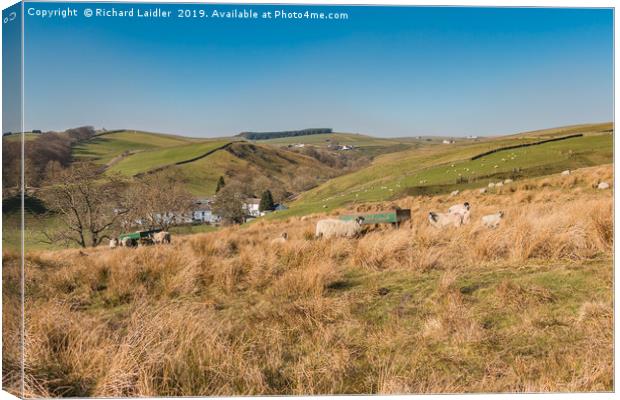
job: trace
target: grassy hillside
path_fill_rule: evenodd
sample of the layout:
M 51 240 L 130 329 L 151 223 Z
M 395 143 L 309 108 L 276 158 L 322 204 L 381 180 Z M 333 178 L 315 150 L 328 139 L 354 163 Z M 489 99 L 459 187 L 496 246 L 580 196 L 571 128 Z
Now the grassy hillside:
M 581 124 L 561 127 L 531 131 L 517 134 L 512 136 L 527 137 L 546 138 L 556 136 L 564 136 L 577 133 L 592 134 L 608 133 L 613 131 L 613 123 L 609 122 L 608 123 L 590 124 Z
M 597 125 L 590 129 L 582 128 L 588 135 L 567 140 L 498 152 L 473 161 L 471 157 L 489 150 L 510 145 L 535 142 L 540 139 L 528 134 L 524 136 L 501 137 L 478 142 L 462 142 L 450 145 L 438 145 L 379 156 L 369 167 L 335 178 L 304 194 L 291 205 L 291 209 L 277 216 L 299 215 L 342 206 L 349 203 L 386 200 L 409 194 L 439 193 L 461 188 L 486 186 L 488 182 L 499 179 L 538 176 L 573 168 L 596 165 L 613 162 L 613 135 L 601 134 Z M 555 131 L 555 136 L 564 136 L 566 131 Z
M 214 194 L 218 177 L 223 176 L 227 179 L 241 175 L 250 176 L 255 180 L 261 178 L 277 183 L 282 187 L 290 189 L 291 183 L 300 173 L 311 173 L 314 178 L 324 180 L 337 175 L 337 171 L 312 158 L 295 153 L 274 148 L 270 146 L 257 145 L 241 142 L 233 144 L 225 150 L 216 152 L 202 159 L 186 164 L 173 167 L 186 179 L 188 189 L 196 196 L 209 196 Z
M 178 136 L 158 134 L 136 131 L 125 131 L 99 135 L 86 142 L 83 142 L 74 148 L 74 155 L 79 158 L 89 158 L 98 163 L 104 164 L 127 151 L 132 152 L 184 145 L 192 142 L 192 139 Z
M 464 192 L 461 197 L 433 196 L 403 198 L 394 203 L 359 205 L 365 209 L 398 206 L 413 209 L 413 220 L 397 229 L 373 229 L 356 239 L 315 240 L 313 234 L 316 219 L 291 218 L 285 221 L 259 221 L 246 228 L 232 227 L 209 233 L 173 238 L 172 244 L 152 247 L 31 252 L 26 257 L 26 394 L 30 397 L 76 396 L 81 397 L 377 394 L 481 392 L 576 392 L 613 390 L 613 191 L 592 189 L 601 180 L 612 182 L 612 165 L 576 171 L 570 175 L 524 180 L 490 193 Z M 19 258 L 5 252 L 3 268 L 5 388 L 16 390 L 19 373 Z M 458 228 L 435 230 L 425 220 L 429 210 L 443 211 L 464 198 L 472 204 L 472 223 Z M 497 229 L 485 229 L 479 222 L 481 216 L 502 209 L 506 215 Z M 290 239 L 281 245 L 270 242 L 285 231 Z
M 22 135 L 17 134 L 13 134 L 8 136 L 3 136 L 2 140 L 11 141 L 17 141 L 15 142 L 21 141 Z M 38 134 L 26 132 L 23 136 L 24 136 L 24 140 L 27 141 L 36 139 L 42 135 Z
M 228 140 L 211 140 L 200 142 L 144 151 L 132 155 L 121 160 L 113 165 L 109 170 L 112 172 L 118 172 L 127 176 L 131 176 L 158 168 L 175 164 L 176 163 L 196 158 L 230 143 Z
M 320 134 L 303 136 L 289 137 L 265 140 L 260 141 L 261 144 L 287 145 L 290 144 L 309 144 L 321 147 L 326 147 L 330 143 L 336 142 L 342 145 L 367 146 L 381 146 L 392 145 L 400 143 L 399 141 L 373 137 L 365 135 L 349 133 L 331 133 L 329 134 Z

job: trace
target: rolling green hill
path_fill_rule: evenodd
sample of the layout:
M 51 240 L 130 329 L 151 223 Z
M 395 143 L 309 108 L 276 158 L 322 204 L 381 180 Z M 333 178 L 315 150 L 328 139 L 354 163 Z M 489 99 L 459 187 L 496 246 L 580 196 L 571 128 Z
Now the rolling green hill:
M 269 181 L 276 182 L 278 186 L 292 190 L 291 185 L 297 176 L 303 173 L 311 173 L 315 179 L 323 181 L 337 175 L 337 171 L 312 158 L 299 154 L 267 146 L 262 146 L 244 142 L 238 142 L 193 162 L 175 166 L 171 169 L 178 171 L 186 180 L 187 187 L 196 196 L 208 196 L 214 194 L 217 180 L 221 175 L 227 179 L 241 175 L 251 176 L 253 180 L 263 177 Z
M 326 147 L 331 143 L 337 142 L 342 145 L 352 145 L 361 147 L 372 146 L 387 146 L 401 143 L 399 141 L 395 140 L 379 138 L 358 134 L 350 133 L 331 133 L 327 134 L 319 134 L 303 136 L 287 137 L 274 139 L 262 140 L 259 143 L 266 144 L 282 145 L 295 144 L 309 144 L 321 147 Z
M 249 174 L 255 179 L 261 177 L 276 182 L 279 186 L 290 189 L 292 181 L 301 173 L 311 173 L 314 179 L 322 181 L 337 175 L 337 171 L 310 157 L 273 146 L 249 143 L 235 138 L 211 139 L 198 139 L 144 132 L 124 131 L 97 136 L 74 147 L 74 157 L 83 159 L 88 158 L 99 164 L 106 164 L 108 172 L 121 174 L 130 177 L 164 168 L 168 168 L 177 172 L 184 181 L 189 191 L 196 196 L 210 196 L 214 194 L 217 180 L 221 175 L 227 179 L 244 174 Z
M 538 176 L 569 169 L 613 162 L 613 136 L 608 134 L 611 124 L 581 125 L 578 129 L 554 129 L 547 132 L 539 130 L 535 136 L 529 133 L 469 142 L 460 142 L 450 145 L 438 145 L 384 155 L 376 158 L 371 165 L 358 171 L 337 177 L 301 195 L 286 212 L 278 213 L 279 216 L 298 215 L 333 209 L 350 203 L 387 200 L 410 194 L 426 194 L 446 192 L 459 188 L 484 186 L 490 181 L 512 177 Z M 544 138 L 561 136 L 582 132 L 585 136 L 554 142 L 497 152 L 473 161 L 471 157 L 492 149 L 526 143 L 532 143 Z
M 91 158 L 95 163 L 105 164 L 126 152 L 134 152 L 186 145 L 195 141 L 194 139 L 177 136 L 135 131 L 123 131 L 107 134 L 102 134 L 95 137 L 74 147 L 73 151 L 75 156 L 79 158 Z
M 110 172 L 118 172 L 127 176 L 131 176 L 178 163 L 194 159 L 204 155 L 230 143 L 228 140 L 210 140 L 176 146 L 138 152 L 121 160 L 109 168 Z

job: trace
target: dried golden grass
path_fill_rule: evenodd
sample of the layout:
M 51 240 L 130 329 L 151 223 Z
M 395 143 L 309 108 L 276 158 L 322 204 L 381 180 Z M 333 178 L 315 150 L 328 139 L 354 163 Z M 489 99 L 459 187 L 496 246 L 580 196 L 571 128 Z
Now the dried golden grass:
M 229 227 L 216 232 L 175 238 L 172 245 L 129 249 L 103 249 L 48 251 L 28 255 L 27 283 L 26 392 L 34 396 L 175 396 L 278 394 L 397 393 L 501 391 L 607 390 L 611 389 L 611 358 L 604 353 L 611 348 L 612 312 L 609 300 L 594 297 L 583 303 L 574 317 L 559 321 L 580 335 L 574 353 L 530 354 L 520 346 L 496 352 L 497 343 L 525 340 L 548 334 L 541 326 L 550 323 L 544 307 L 561 304 L 562 299 L 545 287 L 501 278 L 486 294 L 492 300 L 487 311 L 525 315 L 520 325 L 502 330 L 482 321 L 471 296 L 460 291 L 458 281 L 470 270 L 520 269 L 532 262 L 542 264 L 561 261 L 573 265 L 610 256 L 613 246 L 613 206 L 610 192 L 591 189 L 592 182 L 611 178 L 609 166 L 574 172 L 570 177 L 548 177 L 542 186 L 536 180 L 513 184 L 514 188 L 493 193 L 464 192 L 460 196 L 472 204 L 472 222 L 462 227 L 436 230 L 425 219 L 430 210 L 444 211 L 455 201 L 447 196 L 401 199 L 397 205 L 413 209 L 413 220 L 399 229 L 372 229 L 359 239 L 316 240 L 310 236 L 317 218 L 257 223 L 247 227 Z M 377 290 L 389 273 L 401 273 L 422 281 L 436 275 L 436 284 L 428 294 L 397 300 L 394 311 L 378 311 Z M 349 281 L 350 272 L 373 277 L 368 291 L 337 291 L 338 284 Z M 501 210 L 507 215 L 496 230 L 481 226 L 479 217 Z M 5 346 L 6 383 L 11 385 L 19 355 Z M 14 349 L 15 320 L 5 320 L 4 342 Z M 270 242 L 285 231 L 290 239 L 275 246 Z M 5 280 L 16 280 L 15 268 L 5 268 Z M 5 298 L 5 307 L 15 307 L 14 298 Z M 407 307 L 416 307 L 413 316 L 407 314 Z M 8 262 L 15 257 L 5 253 L 5 266 Z

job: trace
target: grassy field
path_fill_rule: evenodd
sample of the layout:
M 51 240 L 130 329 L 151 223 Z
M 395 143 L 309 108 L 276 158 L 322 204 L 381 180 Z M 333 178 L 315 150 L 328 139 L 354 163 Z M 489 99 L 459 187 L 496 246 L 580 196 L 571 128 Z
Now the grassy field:
M 606 134 L 597 134 L 516 149 L 501 151 L 473 161 L 470 157 L 492 149 L 522 143 L 528 143 L 538 141 L 533 137 L 523 137 L 501 138 L 480 142 L 463 142 L 452 145 L 439 145 L 380 156 L 368 167 L 333 179 L 303 195 L 290 205 L 290 209 L 282 213 L 274 214 L 272 218 L 300 215 L 337 208 L 347 204 L 371 201 L 382 201 L 409 194 L 441 193 L 458 189 L 485 186 L 489 182 L 510 177 L 519 178 L 549 174 L 569 169 L 608 163 L 613 161 L 613 136 Z
M 192 159 L 230 143 L 228 140 L 214 140 L 212 141 L 203 141 L 195 143 L 140 152 L 125 158 L 112 166 L 109 171 L 114 172 L 118 172 L 125 175 L 130 176 L 157 168 L 174 164 L 178 162 Z
M 335 143 L 336 142 L 341 145 L 351 145 L 361 147 L 387 146 L 396 145 L 401 141 L 374 137 L 365 135 L 350 133 L 331 133 L 329 134 L 322 134 L 288 137 L 265 140 L 256 141 L 256 143 L 263 144 L 281 145 L 296 144 L 309 144 L 320 147 L 326 147 L 331 143 Z
M 394 202 L 363 204 L 336 213 L 396 207 L 411 208 L 414 219 L 398 228 L 372 228 L 357 239 L 314 240 L 315 218 L 266 221 L 173 239 L 172 244 L 152 247 L 29 252 L 26 261 L 26 395 L 33 397 L 76 396 L 186 396 L 520 392 L 613 391 L 613 191 L 593 189 L 599 181 L 614 182 L 612 165 L 575 170 L 571 175 L 526 179 L 485 194 L 468 190 L 453 198 L 447 195 L 406 197 Z M 19 276 L 15 254 L 4 252 L 4 387 L 15 392 L 19 367 L 16 334 L 19 329 L 17 291 Z M 472 204 L 472 223 L 439 231 L 425 221 L 429 210 L 442 211 L 465 198 Z M 479 217 L 502 209 L 506 215 L 497 229 L 485 229 Z M 271 242 L 284 231 L 290 237 L 284 244 Z
M 7 136 L 3 136 L 3 140 L 10 141 L 21 141 L 21 139 L 22 135 L 16 134 L 15 134 Z M 25 141 L 33 140 L 39 137 L 41 135 L 39 134 L 38 134 L 26 132 L 23 136 Z
M 100 135 L 80 144 L 74 148 L 74 155 L 79 158 L 89 158 L 98 163 L 104 164 L 127 151 L 142 151 L 169 147 L 180 146 L 193 142 L 195 140 L 178 136 L 158 134 L 136 131 L 125 131 Z

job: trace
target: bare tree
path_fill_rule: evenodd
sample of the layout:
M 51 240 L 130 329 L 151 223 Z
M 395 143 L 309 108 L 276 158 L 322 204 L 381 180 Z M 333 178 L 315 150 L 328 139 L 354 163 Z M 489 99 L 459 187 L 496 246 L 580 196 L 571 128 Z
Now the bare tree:
M 91 163 L 75 163 L 68 168 L 57 171 L 58 179 L 54 184 L 45 188 L 42 192 L 47 208 L 61 221 L 61 227 L 52 231 L 44 233 L 49 242 L 75 243 L 81 247 L 96 246 L 109 237 L 122 216 L 127 211 L 123 208 L 121 196 L 124 190 L 125 182 L 118 177 L 102 175 L 99 167 Z
M 133 225 L 139 225 L 150 229 L 159 228 L 166 230 L 171 226 L 182 223 L 191 210 L 193 199 L 191 195 L 185 188 L 183 178 L 173 171 L 162 171 L 157 173 L 146 175 L 135 181 L 129 188 L 125 199 L 126 203 L 125 208 L 129 210 L 124 220 L 126 230 Z
M 244 200 L 247 196 L 246 187 L 241 182 L 233 181 L 224 186 L 217 194 L 213 203 L 213 211 L 216 215 L 220 216 L 225 224 L 230 224 L 241 223 L 244 221 L 245 213 L 243 209 Z

